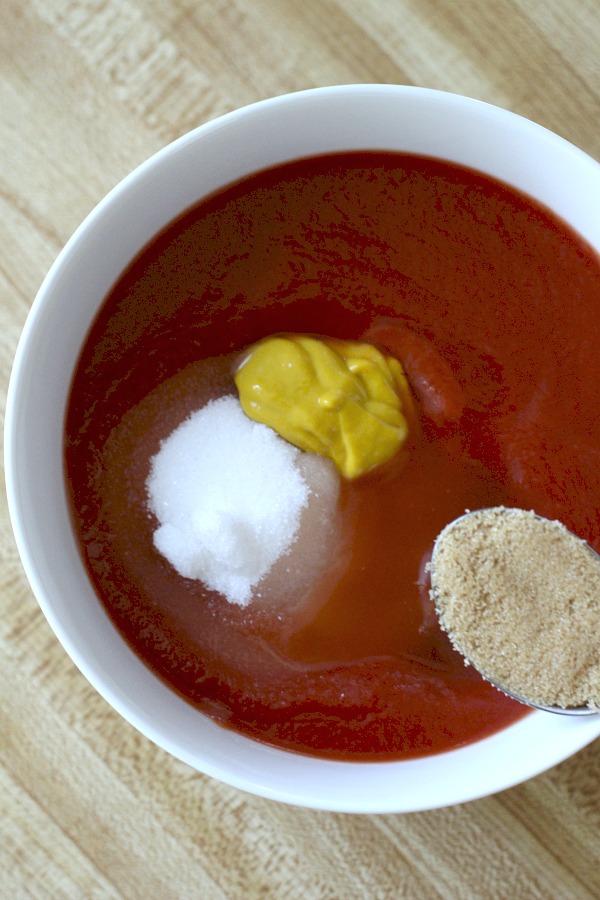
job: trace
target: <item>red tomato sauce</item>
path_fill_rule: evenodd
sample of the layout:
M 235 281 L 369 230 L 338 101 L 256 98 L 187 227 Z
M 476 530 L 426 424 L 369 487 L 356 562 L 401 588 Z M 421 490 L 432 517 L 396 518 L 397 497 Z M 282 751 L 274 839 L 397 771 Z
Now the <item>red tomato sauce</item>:
M 444 162 L 386 153 L 348 153 L 295 162 L 253 176 L 204 201 L 158 235 L 117 281 L 89 334 L 73 381 L 66 424 L 65 460 L 75 528 L 89 574 L 111 619 L 149 667 L 189 701 L 226 726 L 263 741 L 304 753 L 357 760 L 406 758 L 449 750 L 489 735 L 526 715 L 525 708 L 496 691 L 463 662 L 440 630 L 427 593 L 425 566 L 439 530 L 464 510 L 499 504 L 523 506 L 559 520 L 600 550 L 600 417 L 596 394 L 600 371 L 600 262 L 594 251 L 544 208 L 485 176 Z M 145 490 L 150 458 L 178 423 L 212 397 L 232 392 L 231 355 L 266 335 L 283 331 L 367 339 L 400 358 L 418 402 L 408 446 L 394 463 L 342 487 L 340 502 L 347 539 L 337 564 L 320 579 L 303 611 L 267 610 L 254 603 L 244 610 L 177 574 L 154 549 Z

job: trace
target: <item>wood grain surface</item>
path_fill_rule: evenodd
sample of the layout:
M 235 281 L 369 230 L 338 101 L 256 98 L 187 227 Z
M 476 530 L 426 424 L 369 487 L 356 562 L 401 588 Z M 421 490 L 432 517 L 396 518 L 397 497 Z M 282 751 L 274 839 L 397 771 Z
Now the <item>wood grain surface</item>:
M 93 691 L 59 646 L 37 606 L 19 565 L 2 493 L 0 580 L 0 897 L 9 898 L 355 898 L 600 898 L 600 745 L 598 741 L 548 773 L 498 795 L 461 806 L 414 815 L 352 816 L 291 808 L 241 793 L 192 771 L 141 737 Z M 0 24 L 0 337 L 3 410 L 9 371 L 20 331 L 36 291 L 54 258 L 80 221 L 116 182 L 165 143 L 206 120 L 251 101 L 306 87 L 349 82 L 407 83 L 458 92 L 500 105 L 544 124 L 600 160 L 600 3 L 588 0 L 150 0 L 3 0 Z

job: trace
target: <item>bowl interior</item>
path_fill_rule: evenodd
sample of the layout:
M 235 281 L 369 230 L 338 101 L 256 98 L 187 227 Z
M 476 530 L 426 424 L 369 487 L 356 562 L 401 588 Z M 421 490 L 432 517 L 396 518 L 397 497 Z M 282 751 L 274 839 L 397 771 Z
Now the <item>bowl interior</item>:
M 371 812 L 413 811 L 456 803 L 488 794 L 531 777 L 567 757 L 600 734 L 600 716 L 574 720 L 536 712 L 497 735 L 446 754 L 405 762 L 375 764 L 330 762 L 277 750 L 222 729 L 171 692 L 143 664 L 114 629 L 90 585 L 71 528 L 65 492 L 62 453 L 65 404 L 79 350 L 102 301 L 122 270 L 155 233 L 199 199 L 247 174 L 287 160 L 339 150 L 386 149 L 433 156 L 475 168 L 511 184 L 552 208 L 596 248 L 600 248 L 600 166 L 567 142 L 522 118 L 476 101 L 424 89 L 369 85 L 318 89 L 255 104 L 203 126 L 170 145 L 133 172 L 104 199 L 74 234 L 47 276 L 34 303 L 17 351 L 8 397 L 5 443 L 7 488 L 13 526 L 26 573 L 44 613 L 67 652 L 96 689 L 135 727 L 170 753 L 199 770 L 245 790 L 295 804 L 342 811 Z

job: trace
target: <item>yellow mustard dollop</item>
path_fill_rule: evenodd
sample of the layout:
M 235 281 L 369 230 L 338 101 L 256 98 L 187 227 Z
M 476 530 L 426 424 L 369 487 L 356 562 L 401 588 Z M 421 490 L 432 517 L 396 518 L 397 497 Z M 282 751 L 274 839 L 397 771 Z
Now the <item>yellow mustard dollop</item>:
M 404 413 L 411 404 L 410 390 L 401 365 L 396 359 L 384 355 L 375 347 L 367 343 L 299 335 L 279 335 L 267 338 L 252 346 L 238 367 L 235 378 L 242 407 L 249 417 L 274 429 L 280 436 L 301 449 L 330 457 L 346 478 L 353 479 L 392 458 L 405 442 L 408 434 L 407 420 Z

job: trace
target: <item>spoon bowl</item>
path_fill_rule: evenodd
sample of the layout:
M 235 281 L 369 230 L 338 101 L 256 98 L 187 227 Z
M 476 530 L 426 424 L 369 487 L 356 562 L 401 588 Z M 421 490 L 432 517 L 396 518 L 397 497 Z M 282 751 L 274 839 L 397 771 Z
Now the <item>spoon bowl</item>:
M 582 571 L 589 576 L 587 584 L 578 589 L 592 597 L 596 619 L 595 623 L 600 629 L 600 603 L 595 602 L 600 592 L 600 556 L 586 543 L 558 522 L 549 520 L 530 511 L 499 507 L 467 512 L 445 527 L 435 541 L 430 566 L 431 595 L 441 624 L 457 650 L 488 682 L 508 696 L 532 708 L 561 715 L 582 716 L 600 714 L 600 707 L 592 701 L 584 705 L 561 705 L 541 702 L 517 688 L 520 678 L 530 682 L 530 671 L 540 695 L 549 689 L 544 684 L 545 672 L 539 661 L 527 658 L 528 649 L 523 640 L 527 623 L 531 623 L 532 641 L 536 643 L 546 635 L 550 641 L 554 622 L 543 606 L 545 596 L 553 598 L 548 608 L 559 623 L 558 633 L 583 646 L 587 635 L 597 633 L 597 627 L 580 633 L 571 616 L 574 572 Z M 556 556 L 557 541 L 565 550 L 564 569 L 559 570 L 559 582 L 549 580 L 547 573 Z M 538 552 L 539 569 L 532 577 L 526 546 Z M 507 668 L 507 647 L 511 649 L 509 682 L 495 672 Z M 568 677 L 571 673 L 566 669 L 555 668 L 552 678 Z M 508 548 L 516 542 L 521 552 L 509 553 Z M 533 535 L 539 543 L 526 545 Z M 509 527 L 512 532 L 509 546 L 507 534 Z M 539 556 L 540 548 L 547 552 Z
M 595 708 L 588 706 L 566 707 L 561 707 L 554 705 L 543 705 L 535 702 L 515 692 L 508 689 L 488 676 L 484 675 L 480 672 L 487 681 L 507 696 L 525 705 L 538 710 L 555 714 L 569 716 L 581 716 L 596 715 L 600 714 L 600 708 Z M 480 671 L 474 664 L 469 661 L 469 664 Z

